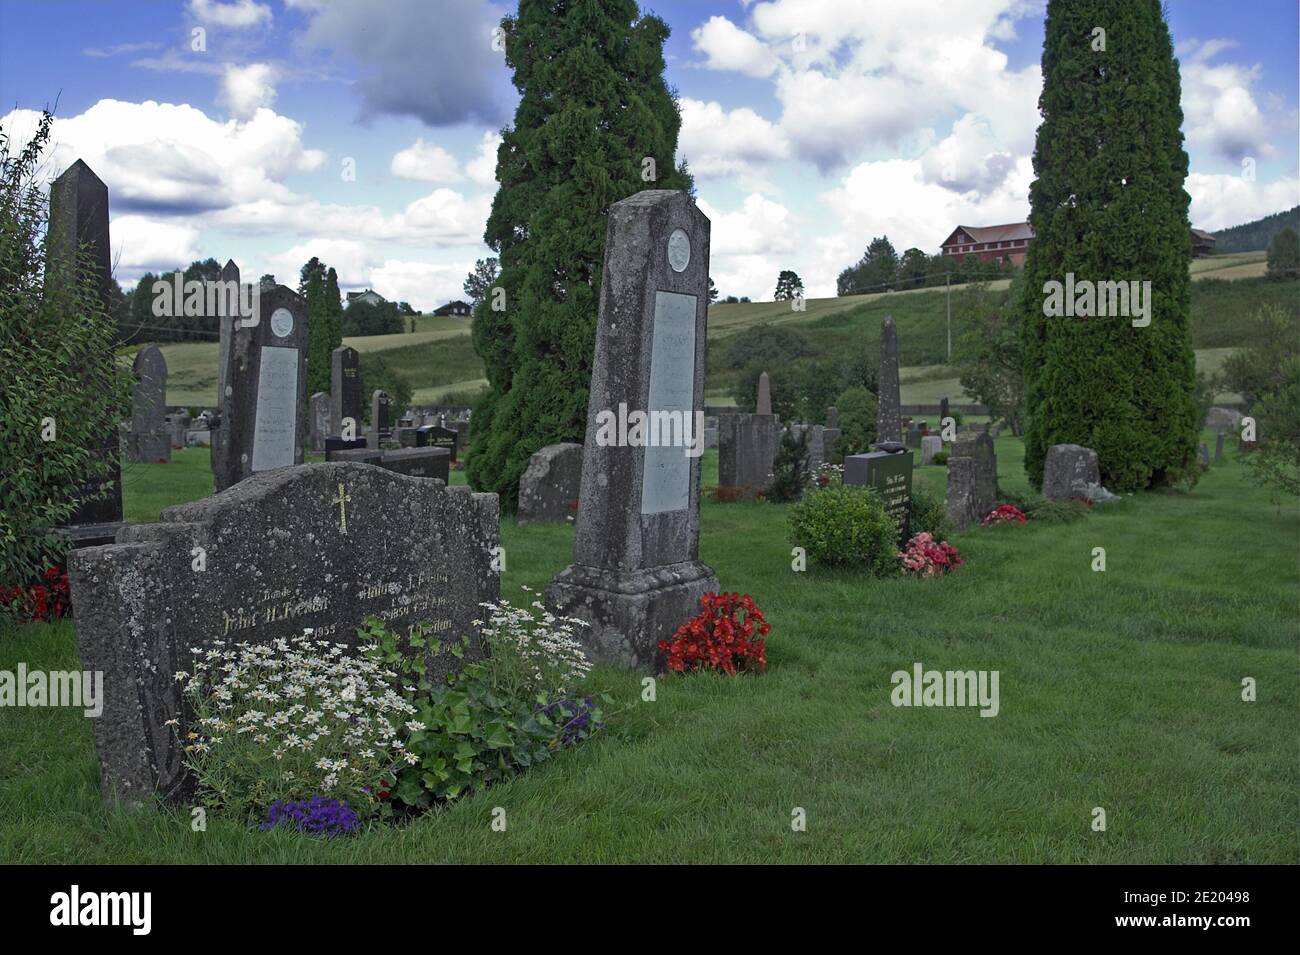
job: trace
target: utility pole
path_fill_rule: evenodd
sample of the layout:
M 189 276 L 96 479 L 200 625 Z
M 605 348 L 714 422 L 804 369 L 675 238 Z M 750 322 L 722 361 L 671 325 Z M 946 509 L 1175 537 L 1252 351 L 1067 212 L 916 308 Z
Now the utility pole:
M 946 272 L 945 277 L 947 308 L 947 357 L 950 362 L 952 353 L 951 328 L 951 293 L 950 282 L 951 272 Z

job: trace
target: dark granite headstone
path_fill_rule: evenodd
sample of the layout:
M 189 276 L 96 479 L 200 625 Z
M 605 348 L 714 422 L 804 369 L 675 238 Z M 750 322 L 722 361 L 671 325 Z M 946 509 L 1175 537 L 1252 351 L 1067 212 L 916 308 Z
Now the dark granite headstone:
M 703 408 L 710 223 L 686 192 L 647 190 L 610 205 L 573 559 L 546 590 L 546 604 L 555 614 L 584 618 L 591 626 L 578 632 L 594 659 L 659 670 L 663 662 L 656 645 L 700 610 L 700 596 L 720 589 L 716 574 L 698 558 L 700 458 L 688 456 L 682 446 L 636 447 L 602 442 L 600 420 L 617 413 L 620 404 L 652 415 L 675 411 L 690 416 L 692 429 Z
M 940 427 L 943 428 L 943 420 L 950 416 L 950 406 L 949 399 L 946 395 L 940 398 Z
M 259 288 L 256 321 L 249 328 L 244 317 L 222 320 L 234 322 L 225 380 L 229 410 L 223 409 L 221 425 L 226 445 L 220 469 L 214 456 L 213 465 L 217 491 L 225 490 L 254 473 L 302 463 L 308 435 L 308 414 L 306 388 L 306 361 L 308 337 L 308 319 L 305 301 L 288 287 L 278 285 Z
M 909 538 L 910 507 L 913 467 L 913 454 L 909 449 L 899 452 L 878 451 L 846 456 L 844 460 L 843 484 L 874 488 L 884 501 L 885 509 L 899 529 L 898 543 L 901 548 Z
M 330 435 L 325 438 L 325 452 L 328 460 L 332 460 L 331 455 L 343 451 L 366 449 L 366 440 L 362 437 L 348 439 L 335 435 Z
M 997 491 L 997 467 L 993 437 L 984 431 L 962 433 L 954 443 L 948 457 L 948 480 L 944 508 L 958 531 L 980 523 L 996 505 Z
M 356 463 L 378 466 L 382 460 L 384 452 L 379 448 L 362 447 L 336 450 L 326 452 L 327 462 Z
M 1042 487 L 1043 497 L 1055 500 L 1066 500 L 1079 495 L 1087 485 L 1100 485 L 1099 462 L 1095 451 L 1075 444 L 1060 444 L 1049 447 L 1045 460 Z
M 383 442 L 391 436 L 390 420 L 391 398 L 385 391 L 377 390 L 372 393 L 371 404 L 370 433 L 370 448 L 380 448 Z
M 581 486 L 583 446 L 576 443 L 561 443 L 544 447 L 532 455 L 528 467 L 520 479 L 517 516 L 517 524 L 572 521 L 576 514 Z
M 380 467 L 413 477 L 439 479 L 445 483 L 449 483 L 450 465 L 450 453 L 444 448 L 422 447 L 424 448 L 406 448 L 384 451 L 379 462 Z
M 111 322 L 112 285 L 109 218 L 109 198 L 107 185 L 79 158 L 50 185 L 46 250 L 46 269 L 52 273 L 58 272 L 70 277 L 76 273 L 79 253 L 88 254 L 103 308 L 102 317 L 105 322 Z M 69 527 L 120 522 L 123 516 L 121 486 L 119 430 L 114 422 L 95 438 L 97 455 L 109 464 L 103 472 L 82 482 L 78 490 L 78 506 L 68 520 Z M 99 387 L 99 379 L 112 375 L 114 356 L 109 351 L 101 356 L 103 365 L 87 369 L 86 386 L 90 391 Z
M 899 367 L 897 333 L 893 317 L 887 317 L 881 322 L 878 388 L 878 405 L 876 439 L 877 443 L 903 440 L 899 383 Z
M 310 396 L 310 449 L 314 452 L 322 452 L 325 448 L 325 439 L 330 435 L 330 395 L 325 392 L 316 392 Z
M 417 446 L 437 447 L 447 449 L 450 453 L 450 459 L 452 463 L 456 462 L 458 443 L 457 431 L 436 425 L 434 426 L 426 426 L 419 429 L 424 435 L 423 443 Z
M 171 457 L 171 434 L 166 422 L 166 398 L 167 366 L 161 350 L 156 346 L 148 345 L 138 351 L 133 361 L 132 413 L 126 443 L 126 460 L 133 463 L 148 463 L 169 462 Z
M 395 628 L 426 622 L 443 642 L 443 651 L 427 660 L 434 677 L 443 677 L 458 665 L 449 648 L 462 637 L 474 637 L 482 603 L 499 599 L 499 576 L 492 553 L 499 544 L 497 497 L 368 466 L 330 463 L 299 466 L 258 473 L 216 496 L 163 510 L 159 524 L 123 526 L 116 544 L 79 550 L 70 557 L 71 596 L 82 667 L 104 673 L 104 708 L 93 726 L 104 800 L 132 804 L 185 797 L 191 788 L 178 738 L 184 738 L 187 717 L 175 672 L 191 669 L 195 647 L 201 652 L 219 640 L 265 643 L 313 629 L 315 638 L 356 645 L 355 629 L 370 615 L 380 616 Z M 194 570 L 196 547 L 205 554 L 205 570 Z M 175 730 L 165 722 L 174 718 L 182 722 Z
M 331 434 L 342 434 L 345 418 L 353 420 L 354 435 L 361 435 L 361 384 L 359 374 L 359 353 L 348 345 L 333 349 L 331 356 Z

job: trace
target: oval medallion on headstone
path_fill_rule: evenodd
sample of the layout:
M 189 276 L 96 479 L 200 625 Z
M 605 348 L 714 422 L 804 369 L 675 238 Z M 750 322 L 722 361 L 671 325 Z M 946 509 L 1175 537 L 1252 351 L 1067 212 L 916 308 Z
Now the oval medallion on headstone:
M 294 321 L 292 314 L 288 309 L 282 307 L 275 310 L 271 317 L 271 326 L 272 330 L 277 337 L 286 337 L 292 332 Z
M 668 241 L 668 257 L 669 263 L 673 270 L 680 273 L 685 270 L 690 260 L 691 249 L 689 239 L 684 230 L 677 228 L 671 234 Z

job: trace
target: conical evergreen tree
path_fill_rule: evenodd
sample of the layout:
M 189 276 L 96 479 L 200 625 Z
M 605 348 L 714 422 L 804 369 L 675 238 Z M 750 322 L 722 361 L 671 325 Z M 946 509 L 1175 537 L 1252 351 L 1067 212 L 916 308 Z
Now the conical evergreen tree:
M 516 501 L 519 478 L 535 450 L 554 442 L 583 441 L 609 205 L 643 189 L 691 189 L 690 173 L 672 165 L 681 121 L 675 97 L 664 81 L 662 48 L 670 30 L 660 18 L 640 14 L 634 0 L 521 0 L 517 15 L 503 19 L 506 57 L 521 95 L 513 127 L 504 130 L 496 170 L 499 187 L 485 231 L 485 243 L 499 255 L 501 272 L 474 313 L 473 343 L 486 368 L 489 391 L 475 410 L 467 477 L 476 489 L 498 492 L 508 507 Z
M 342 345 L 343 308 L 336 269 L 329 267 L 326 274 L 324 288 L 325 324 L 327 343 L 324 351 L 327 368 L 324 387 L 317 390 L 330 391 L 330 363 L 333 350 Z
M 1049 0 L 1042 62 L 1043 80 L 1030 200 L 1034 233 L 1025 265 L 1026 401 L 1025 466 L 1032 483 L 1041 485 L 1044 457 L 1051 444 L 1077 443 L 1097 450 L 1103 482 L 1112 489 L 1127 490 L 1167 483 L 1192 474 L 1198 428 L 1190 324 L 1188 193 L 1183 189 L 1189 165 L 1183 144 L 1179 69 L 1159 0 Z M 1065 282 L 1067 273 L 1079 280 L 1151 282 L 1150 326 L 1134 328 L 1129 317 L 1044 317 L 1045 282 Z
M 319 391 L 330 391 L 330 348 L 322 269 L 314 269 L 307 274 L 304 288 L 302 293 L 306 301 L 308 318 L 307 389 L 309 395 Z

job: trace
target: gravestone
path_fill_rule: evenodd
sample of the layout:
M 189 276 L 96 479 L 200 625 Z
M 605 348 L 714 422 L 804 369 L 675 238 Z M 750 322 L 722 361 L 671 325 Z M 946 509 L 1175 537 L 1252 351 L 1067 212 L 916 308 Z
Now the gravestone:
M 213 442 L 213 435 L 221 433 L 205 429 L 192 429 L 186 433 L 186 445 L 190 447 L 212 447 L 215 452 L 216 445 Z
M 663 667 L 657 641 L 670 638 L 677 627 L 700 611 L 700 596 L 720 589 L 716 574 L 698 558 L 700 458 L 686 455 L 684 448 L 622 446 L 597 440 L 604 431 L 598 420 L 617 413 L 620 404 L 652 414 L 678 412 L 688 417 L 692 430 L 703 409 L 710 223 L 686 193 L 651 189 L 610 205 L 572 565 L 560 573 L 546 590 L 546 605 L 555 614 L 582 618 L 591 625 L 577 634 L 595 659 L 655 670 Z
M 469 419 L 463 418 L 455 418 L 450 423 L 450 427 L 456 432 L 458 449 L 463 450 L 468 447 L 470 434 L 470 423 Z
M 190 415 L 178 412 L 167 416 L 167 424 L 170 435 L 171 445 L 173 449 L 183 448 L 187 446 L 187 434 L 191 427 L 192 420 Z
M 1214 456 L 1214 460 L 1216 464 L 1221 462 L 1223 458 L 1225 435 L 1224 431 L 1219 431 L 1216 435 L 1216 444 Z
M 718 418 L 719 486 L 741 491 L 743 497 L 754 497 L 764 494 L 771 487 L 778 438 L 775 416 L 770 414 L 722 414 Z
M 116 543 L 73 553 L 69 569 L 77 639 L 83 668 L 104 673 L 104 712 L 93 722 L 103 798 L 108 802 L 142 803 L 154 796 L 184 798 L 191 788 L 178 738 L 184 738 L 187 717 L 175 672 L 191 669 L 194 657 L 219 641 L 266 643 L 314 629 L 314 638 L 356 646 L 355 629 L 372 614 L 405 631 L 411 624 L 426 623 L 443 643 L 442 652 L 426 659 L 434 678 L 444 677 L 457 665 L 450 646 L 463 637 L 475 637 L 481 602 L 499 599 L 499 578 L 492 555 L 499 542 L 497 497 L 355 464 L 315 464 L 257 473 L 228 490 L 202 500 L 165 509 L 158 524 L 124 526 Z M 195 571 L 196 549 L 204 555 L 204 570 Z M 164 723 L 172 718 L 182 721 L 175 731 Z
M 353 436 L 360 435 L 361 407 L 361 383 L 359 375 L 359 353 L 348 345 L 331 350 L 331 423 L 330 434 L 343 434 L 344 418 L 353 420 Z
M 907 427 L 905 434 L 904 443 L 907 448 L 913 450 L 920 450 L 923 434 L 922 428 L 917 427 Z
M 770 380 L 767 371 L 762 371 L 759 378 L 756 402 L 756 409 L 755 413 L 759 415 L 772 415 L 772 410 Z
M 996 505 L 997 493 L 997 470 L 996 455 L 992 437 L 984 431 L 962 433 L 954 443 L 948 458 L 948 481 L 944 508 L 957 530 L 963 530 L 982 521 Z
M 171 436 L 166 420 L 166 395 L 167 367 L 163 354 L 157 346 L 149 345 L 139 350 L 133 361 L 132 413 L 127 438 L 126 459 L 133 463 L 154 463 L 162 461 L 170 462 Z
M 369 447 L 378 449 L 391 434 L 389 419 L 391 404 L 391 400 L 388 394 L 380 389 L 372 392 Z
M 704 431 L 704 447 L 707 449 L 716 448 L 718 445 L 718 429 L 716 425 L 712 427 L 706 427 Z
M 330 435 L 330 395 L 325 392 L 316 392 L 311 395 L 310 402 L 310 449 L 314 452 L 321 452 L 325 450 L 325 439 Z
M 362 446 L 331 451 L 326 452 L 327 462 L 358 463 L 379 466 L 384 453 L 381 449 Z
M 1203 442 L 1199 442 L 1197 455 L 1198 459 L 1198 463 L 1202 469 L 1208 469 L 1210 465 L 1210 460 L 1208 446 Z
M 872 452 L 845 456 L 842 481 L 844 485 L 873 487 L 884 501 L 885 509 L 898 528 L 898 545 L 903 546 L 909 538 L 910 511 L 913 468 L 913 453 L 909 450 L 893 451 L 882 450 Z
M 458 444 L 458 435 L 455 431 L 439 425 L 433 426 L 426 426 L 419 429 L 424 434 L 422 446 L 437 447 L 447 449 L 450 454 L 451 463 L 456 463 Z
M 46 270 L 52 274 L 60 273 L 71 278 L 77 271 L 79 251 L 87 255 L 94 270 L 93 281 L 103 307 L 103 321 L 111 323 L 112 275 L 110 251 L 109 198 L 107 185 L 79 158 L 50 185 L 46 246 Z M 119 428 L 112 422 L 102 434 L 91 437 L 97 458 L 109 463 L 104 472 L 79 482 L 77 506 L 63 531 L 74 547 L 116 532 L 114 525 L 122 521 L 122 506 Z M 113 354 L 109 351 L 100 356 L 87 356 L 84 387 L 98 393 L 103 381 L 115 373 Z
M 228 380 L 234 337 L 241 317 L 238 307 L 227 315 L 227 300 L 223 295 L 218 301 L 217 321 L 219 333 L 217 408 L 211 416 L 205 411 L 195 423 L 210 430 L 207 442 L 211 448 L 210 463 L 218 490 L 222 489 L 220 481 L 216 479 L 216 475 L 227 475 L 231 473 L 229 461 L 231 444 L 229 425 L 232 415 L 233 388 Z M 239 267 L 229 258 L 219 275 L 223 286 L 241 288 Z
M 1100 485 L 1099 462 L 1095 451 L 1075 444 L 1060 444 L 1049 447 L 1045 460 L 1042 487 L 1042 496 L 1054 500 L 1066 500 L 1079 495 L 1089 485 Z
M 924 435 L 921 440 L 921 463 L 923 466 L 932 464 L 936 455 L 943 450 L 943 442 L 941 437 L 937 435 Z
M 944 422 L 950 415 L 950 407 L 949 398 L 943 395 L 940 399 L 940 428 L 944 427 Z
M 411 477 L 437 479 L 449 483 L 450 456 L 446 449 L 424 447 L 395 449 L 382 452 L 379 466 Z
M 823 440 L 824 458 L 827 463 L 838 464 L 842 463 L 842 455 L 839 449 L 839 441 L 842 433 L 839 425 L 837 408 L 832 406 L 828 409 L 826 425 L 823 434 Z
M 576 443 L 561 443 L 546 446 L 532 455 L 528 467 L 520 479 L 517 516 L 517 523 L 564 522 L 572 519 L 577 512 L 582 473 L 583 446 Z
M 326 460 L 333 460 L 332 455 L 342 451 L 366 449 L 366 438 L 360 437 L 349 439 L 336 435 L 326 436 L 325 443 Z
M 892 317 L 887 317 L 881 322 L 878 387 L 878 405 L 876 435 L 877 446 L 883 443 L 903 441 L 899 381 L 898 348 L 896 327 Z
M 400 426 L 394 430 L 394 436 L 399 447 L 404 448 L 412 448 L 420 446 L 418 443 L 420 438 L 419 430 L 413 426 Z
M 1205 426 L 1210 430 L 1215 431 L 1240 431 L 1243 414 L 1235 409 L 1219 407 L 1211 407 L 1206 414 Z
M 221 427 L 225 448 L 220 468 L 213 460 L 216 489 L 222 491 L 258 472 L 301 464 L 308 435 L 308 415 L 306 390 L 306 363 L 308 336 L 308 317 L 304 300 L 292 290 L 282 285 L 259 287 L 255 315 L 223 318 L 233 326 L 225 376 L 227 408 L 222 411 Z
M 821 425 L 800 426 L 795 436 L 801 431 L 806 437 L 806 444 L 808 451 L 808 458 L 807 467 L 814 474 L 827 460 L 825 444 L 825 437 L 826 429 Z

